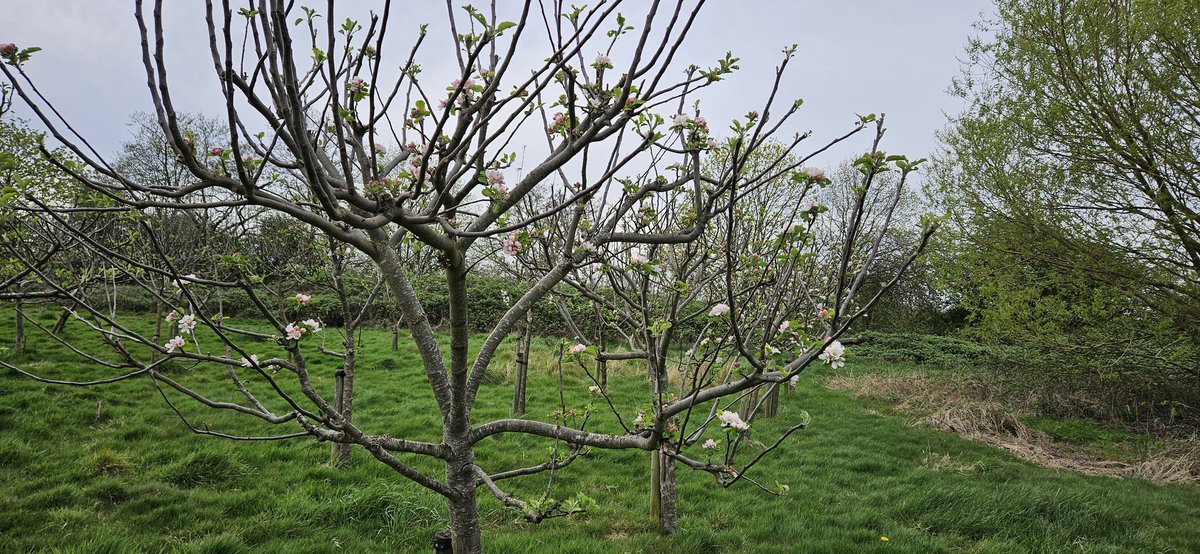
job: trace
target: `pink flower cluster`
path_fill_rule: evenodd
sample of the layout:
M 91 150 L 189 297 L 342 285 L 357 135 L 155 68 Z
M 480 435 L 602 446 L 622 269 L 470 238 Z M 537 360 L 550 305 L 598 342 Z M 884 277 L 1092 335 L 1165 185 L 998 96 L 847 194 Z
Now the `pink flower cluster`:
M 515 257 L 521 252 L 522 248 L 521 244 L 518 239 L 518 231 L 512 231 L 506 237 L 503 244 L 503 250 L 510 255 Z
M 173 353 L 176 349 L 181 350 L 186 344 L 185 340 L 180 336 L 176 336 L 169 340 L 164 346 L 167 353 Z
M 562 129 L 566 122 L 566 116 L 561 112 L 556 112 L 553 117 L 551 125 L 547 127 L 547 134 L 554 134 Z

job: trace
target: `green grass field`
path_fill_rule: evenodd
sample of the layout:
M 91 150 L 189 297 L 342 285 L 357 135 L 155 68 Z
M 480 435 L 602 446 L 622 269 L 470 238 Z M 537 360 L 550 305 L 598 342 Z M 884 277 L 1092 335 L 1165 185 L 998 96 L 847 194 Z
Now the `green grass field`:
M 825 372 L 806 375 L 797 393 L 783 396 L 780 419 L 756 422 L 756 433 L 768 438 L 805 409 L 813 423 L 759 468 L 758 478 L 789 484 L 791 493 L 776 498 L 744 484 L 722 491 L 708 475 L 679 470 L 680 533 L 666 538 L 656 533 L 648 517 L 648 458 L 645 453 L 595 451 L 555 476 L 555 497 L 584 492 L 598 501 L 589 513 L 530 525 L 481 490 L 485 549 L 496 552 L 1200 552 L 1200 489 L 1193 486 L 1161 486 L 1137 479 L 1118 479 L 1043 469 L 993 448 L 916 424 L 878 404 L 819 386 Z M 190 434 L 146 378 L 93 389 L 44 385 L 0 369 L 0 552 L 366 552 L 429 551 L 432 533 L 448 524 L 443 501 L 357 450 L 351 468 L 328 465 L 329 445 L 305 439 L 265 443 L 235 442 Z M 414 351 L 389 352 L 390 334 L 368 330 L 360 352 L 355 419 L 367 432 L 431 439 L 441 435 Z M 34 330 L 25 355 L 0 354 L 7 361 L 61 378 L 97 377 L 105 373 L 80 363 L 67 351 Z M 479 464 L 491 472 L 541 462 L 550 441 L 507 437 L 480 444 Z M 535 366 L 530 379 L 529 417 L 544 418 L 559 406 L 556 373 Z M 223 367 L 176 368 L 174 376 L 219 399 L 235 398 Z M 180 400 L 184 412 L 197 423 L 232 432 L 269 433 L 271 429 L 229 414 L 212 412 Z M 480 392 L 476 421 L 506 416 L 511 397 L 511 381 L 496 378 Z M 644 402 L 645 384 L 632 368 L 613 378 L 613 392 L 631 406 Z M 587 397 L 585 377 L 569 368 L 565 377 L 568 407 L 582 407 Z M 504 484 L 519 498 L 540 496 L 546 480 L 539 476 Z M 336 360 L 309 353 L 319 385 L 329 389 Z M 12 345 L 12 310 L 0 315 L 0 345 Z M 855 358 L 850 348 L 848 372 L 872 371 L 872 363 Z M 51 325 L 56 313 L 34 311 L 35 320 Z M 416 465 L 440 477 L 438 466 L 413 460 Z M 79 325 L 71 325 L 68 334 L 87 337 Z M 602 429 L 612 423 L 597 414 L 594 424 Z M 507 358 L 500 359 L 495 372 L 502 376 Z M 99 423 L 94 419 L 99 401 L 104 405 Z M 534 363 L 551 359 L 544 351 Z

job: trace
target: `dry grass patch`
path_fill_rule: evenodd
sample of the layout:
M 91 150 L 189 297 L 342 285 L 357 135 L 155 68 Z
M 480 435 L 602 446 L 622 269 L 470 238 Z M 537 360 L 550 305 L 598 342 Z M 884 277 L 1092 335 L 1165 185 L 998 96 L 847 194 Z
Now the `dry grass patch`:
M 1141 478 L 1160 484 L 1200 484 L 1200 436 L 1165 438 L 1159 447 L 1148 449 L 1137 459 L 1107 459 L 1029 427 L 1020 418 L 1028 414 L 990 399 L 990 391 L 986 386 L 941 375 L 935 376 L 913 373 L 904 375 L 866 374 L 832 376 L 825 381 L 825 387 L 846 392 L 856 397 L 871 398 L 891 404 L 896 411 L 918 418 L 917 422 L 1005 450 L 1020 458 L 1050 469 L 1064 469 L 1094 475 Z M 944 453 L 941 458 L 931 453 L 922 464 L 934 470 L 962 471 L 963 467 Z

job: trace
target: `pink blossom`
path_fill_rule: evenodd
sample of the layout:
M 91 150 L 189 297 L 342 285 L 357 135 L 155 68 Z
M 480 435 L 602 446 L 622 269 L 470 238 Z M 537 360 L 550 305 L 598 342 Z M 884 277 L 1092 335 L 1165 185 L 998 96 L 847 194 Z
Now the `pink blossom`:
M 697 127 L 707 128 L 707 123 L 705 117 L 696 117 L 693 121 Z
M 185 340 L 180 336 L 176 336 L 169 340 L 164 346 L 167 353 L 171 353 L 178 349 L 182 349 L 186 344 Z
M 645 424 L 644 415 L 642 412 L 637 412 L 636 416 L 633 422 L 636 426 L 640 426 Z
M 845 366 L 844 354 L 845 350 L 843 345 L 838 341 L 835 340 L 830 344 L 825 349 L 819 357 L 823 361 L 835 369 Z
M 222 147 L 216 146 L 218 147 L 212 147 L 208 153 L 212 156 L 219 156 L 223 154 L 224 150 Z
M 503 174 L 500 170 L 496 169 L 489 169 L 486 173 L 486 178 L 488 183 L 492 185 L 503 185 L 505 182 L 505 178 Z
M 258 364 L 258 359 L 256 354 L 252 354 L 248 359 L 244 357 L 241 360 L 241 366 L 246 367 L 256 367 Z
M 320 332 L 323 328 L 322 324 L 318 321 L 310 318 L 302 322 L 302 324 L 310 328 L 313 333 Z
M 359 92 L 363 90 L 366 84 L 364 79 L 356 76 L 350 82 L 349 87 L 351 91 L 355 92 Z
M 180 317 L 179 311 L 173 310 L 165 316 L 165 320 L 169 323 L 173 322 Z
M 682 126 L 686 124 L 687 120 L 687 116 L 681 113 L 675 115 L 673 119 L 673 124 L 677 126 Z
M 4 44 L 0 44 L 0 56 L 6 57 L 10 57 L 15 56 L 18 52 L 18 47 L 13 43 L 6 43 Z
M 603 54 L 599 54 L 595 57 L 594 65 L 604 67 L 611 67 L 611 61 L 607 55 Z
M 589 392 L 593 394 L 598 394 L 601 392 L 601 388 L 599 386 L 593 385 L 589 387 Z
M 790 328 L 790 321 L 786 320 L 782 322 L 781 323 L 778 329 L 778 332 L 782 333 L 787 332 Z
M 572 355 L 576 355 L 580 354 L 586 350 L 587 346 L 581 343 L 577 343 L 569 348 L 568 352 Z
M 518 239 L 518 231 L 511 231 L 504 241 L 503 250 L 510 255 L 515 257 L 521 252 L 522 248 L 521 244 Z
M 311 296 L 301 293 L 297 293 L 295 297 L 298 304 L 302 306 L 306 304 L 311 300 Z
M 299 340 L 307 330 L 304 327 L 296 325 L 293 323 L 289 323 L 285 328 L 285 334 L 287 339 L 292 340 Z
M 717 444 L 714 440 L 710 438 L 705 441 L 705 442 L 700 446 L 705 449 L 710 449 L 714 448 L 718 445 Z
M 718 303 L 712 307 L 708 315 L 711 317 L 719 317 L 724 315 L 729 312 L 730 308 L 727 304 L 723 303 Z
M 818 318 L 824 318 L 828 315 L 829 311 L 828 309 L 822 308 L 817 313 Z

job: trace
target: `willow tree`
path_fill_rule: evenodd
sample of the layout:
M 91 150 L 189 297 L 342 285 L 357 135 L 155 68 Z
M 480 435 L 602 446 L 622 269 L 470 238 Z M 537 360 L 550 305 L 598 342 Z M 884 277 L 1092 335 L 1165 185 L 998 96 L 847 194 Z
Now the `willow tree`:
M 134 258 L 79 233 L 81 243 L 111 258 L 128 279 L 158 296 L 149 276 L 170 278 L 192 307 L 197 288 L 242 288 L 274 331 L 268 333 L 224 327 L 200 309 L 179 318 L 180 335 L 157 344 L 120 318 L 76 297 L 129 372 L 85 385 L 144 378 L 163 391 L 167 402 L 191 401 L 215 410 L 228 410 L 284 429 L 270 436 L 246 437 L 184 422 L 192 432 L 229 438 L 313 439 L 358 445 L 384 465 L 446 499 L 455 551 L 476 552 L 482 548 L 477 492 L 481 487 L 534 521 L 578 510 L 586 501 L 536 502 L 518 499 L 501 489 L 502 480 L 558 469 L 574 458 L 554 457 L 534 467 L 504 469 L 479 467 L 475 452 L 503 434 L 530 435 L 572 448 L 633 449 L 667 452 L 729 485 L 747 475 L 734 459 L 717 465 L 693 460 L 672 422 L 696 408 L 766 383 L 784 383 L 818 357 L 827 341 L 812 342 L 781 360 L 775 372 L 755 363 L 726 381 L 695 380 L 682 396 L 660 396 L 638 425 L 610 433 L 590 431 L 586 417 L 567 417 L 568 409 L 551 421 L 521 419 L 474 420 L 477 393 L 500 343 L 533 305 L 575 272 L 642 244 L 678 247 L 697 241 L 742 200 L 740 167 L 773 137 L 786 135 L 801 103 L 776 97 L 793 48 L 788 49 L 760 103 L 733 124 L 732 147 L 716 161 L 723 170 L 700 171 L 716 142 L 695 121 L 677 123 L 673 117 L 738 66 L 731 55 L 704 69 L 677 57 L 703 2 L 652 2 L 638 19 L 623 17 L 614 1 L 562 12 L 562 5 L 523 3 L 510 15 L 450 6 L 448 20 L 456 76 L 447 83 L 424 80 L 421 64 L 427 28 L 416 29 L 410 47 L 390 62 L 394 10 L 389 2 L 362 24 L 339 18 L 331 1 L 322 13 L 279 0 L 261 0 L 239 10 L 208 4 L 207 21 L 213 72 L 224 96 L 227 143 L 201 150 L 179 118 L 165 58 L 162 1 L 135 9 L 150 100 L 167 143 L 194 179 L 183 186 L 161 187 L 139 182 L 114 168 L 65 122 L 26 72 L 27 60 L 10 59 L 3 69 L 15 92 L 53 136 L 91 168 L 93 174 L 60 167 L 134 219 L 145 210 L 202 210 L 216 206 L 255 207 L 291 218 L 372 260 L 407 325 L 423 371 L 441 420 L 440 440 L 417 440 L 376 433 L 348 420 L 312 384 L 311 368 L 298 347 L 321 329 L 318 321 L 291 321 L 264 305 L 247 279 L 176 272 L 168 252 Z M 491 327 L 473 356 L 468 349 L 473 262 L 503 241 L 512 249 L 542 233 L 558 238 L 532 284 Z M 413 243 L 438 253 L 449 301 L 449 351 L 443 353 L 400 252 Z M 225 367 L 242 400 L 211 400 L 159 368 L 167 359 Z M 672 196 L 688 190 L 689 215 L 653 229 L 637 226 L 643 204 Z M 560 201 L 525 217 L 515 209 L 535 194 L 555 192 Z M 702 420 L 740 432 L 746 424 L 734 414 Z M 407 460 L 414 456 L 432 458 L 445 468 L 440 477 Z M 775 152 L 782 158 L 796 152 L 807 135 L 798 133 Z M 39 214 L 65 229 L 75 228 L 53 208 Z M 873 147 L 865 157 L 871 165 L 907 162 L 886 158 Z M 849 287 L 858 269 L 843 262 L 839 282 Z M 736 348 L 746 356 L 753 344 L 737 333 Z M 793 164 L 780 162 L 778 171 L 795 172 Z M 54 275 L 32 272 L 52 286 Z M 678 124 L 691 126 L 686 134 L 671 131 Z M 165 356 L 152 363 L 147 348 Z M 736 316 L 739 296 L 728 295 Z M 271 347 L 250 339 L 271 337 Z

